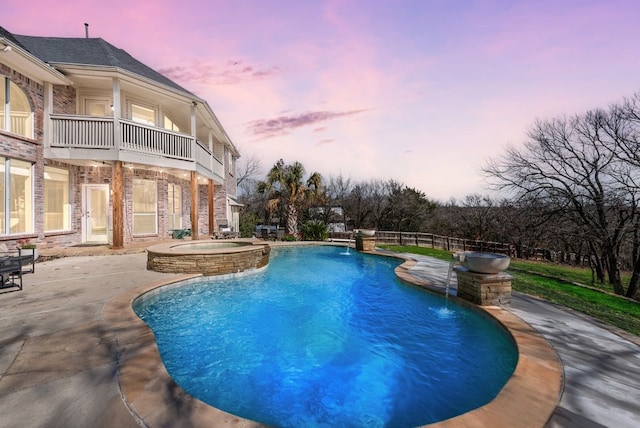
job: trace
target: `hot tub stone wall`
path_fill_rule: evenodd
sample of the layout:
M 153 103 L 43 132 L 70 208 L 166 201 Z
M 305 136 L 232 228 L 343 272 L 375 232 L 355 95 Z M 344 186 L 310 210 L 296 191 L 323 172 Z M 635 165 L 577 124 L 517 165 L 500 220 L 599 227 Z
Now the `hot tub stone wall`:
M 266 266 L 269 261 L 270 249 L 269 245 L 253 245 L 223 253 L 217 252 L 192 254 L 180 253 L 175 254 L 168 252 L 156 252 L 148 249 L 147 264 L 147 269 L 165 273 L 180 273 L 191 274 L 198 273 L 209 276 L 236 273 L 247 270 L 260 268 Z
M 504 273 L 492 274 L 486 274 L 473 272 L 463 268 L 456 268 L 457 282 L 457 296 L 463 299 L 482 306 L 491 305 L 500 305 L 510 303 L 512 286 L 511 287 L 512 276 Z

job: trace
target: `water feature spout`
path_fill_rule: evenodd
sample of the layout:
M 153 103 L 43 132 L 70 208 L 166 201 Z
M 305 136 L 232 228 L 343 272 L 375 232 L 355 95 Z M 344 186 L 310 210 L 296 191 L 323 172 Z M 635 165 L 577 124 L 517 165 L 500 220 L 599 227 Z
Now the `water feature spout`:
M 448 299 L 449 292 L 452 274 L 454 268 L 456 263 L 460 263 L 461 261 L 461 255 L 458 253 L 454 253 L 456 254 L 453 254 L 449 264 L 449 266 L 446 284 L 445 289 L 445 297 Z
M 346 251 L 341 253 L 341 255 L 350 255 L 350 246 L 352 238 L 352 236 L 351 234 L 348 240 L 347 247 Z

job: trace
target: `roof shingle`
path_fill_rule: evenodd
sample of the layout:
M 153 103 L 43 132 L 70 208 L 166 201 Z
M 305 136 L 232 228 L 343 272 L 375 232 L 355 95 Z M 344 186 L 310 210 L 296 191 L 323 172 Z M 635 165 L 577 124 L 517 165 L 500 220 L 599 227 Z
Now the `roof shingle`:
M 117 67 L 140 76 L 189 94 L 194 95 L 181 86 L 134 58 L 124 50 L 116 47 L 100 38 L 67 38 L 15 35 L 0 27 L 0 36 L 15 43 L 43 61 L 51 65 L 61 65 L 65 64 L 86 65 L 109 67 Z M 64 67 L 56 67 L 60 69 Z

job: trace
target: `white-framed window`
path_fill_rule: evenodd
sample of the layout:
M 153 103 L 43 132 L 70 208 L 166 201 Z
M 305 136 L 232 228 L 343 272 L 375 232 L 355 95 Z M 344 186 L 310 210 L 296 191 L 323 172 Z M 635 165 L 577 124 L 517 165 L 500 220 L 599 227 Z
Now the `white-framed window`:
M 168 186 L 168 202 L 167 206 L 168 226 L 169 230 L 182 228 L 182 190 L 180 185 L 169 183 Z
M 153 234 L 157 233 L 157 186 L 155 181 L 139 179 L 133 179 L 133 234 Z
M 4 234 L 33 232 L 33 210 L 34 206 L 33 197 L 33 167 L 31 163 L 20 160 L 0 157 L 0 233 Z
M 169 117 L 165 115 L 164 118 L 164 128 L 175 132 L 180 132 L 180 129 L 176 123 L 172 121 Z
M 131 115 L 131 120 L 138 123 L 154 126 L 156 125 L 156 110 L 151 106 L 132 102 L 129 104 Z
M 6 77 L 0 77 L 0 129 L 15 134 L 29 138 L 33 138 L 34 130 L 33 131 L 34 117 L 32 108 L 28 98 L 24 91 L 16 84 Z
M 108 98 L 100 98 L 97 97 L 93 98 L 84 98 L 84 106 L 85 114 L 89 116 L 93 116 L 106 117 L 113 116 L 113 108 L 112 104 Z
M 227 171 L 231 176 L 235 175 L 235 158 L 232 153 L 230 149 L 226 149 L 227 155 Z
M 49 166 L 45 166 L 44 173 L 44 231 L 71 230 L 70 217 L 70 204 L 69 200 L 70 188 L 69 170 L 57 168 Z

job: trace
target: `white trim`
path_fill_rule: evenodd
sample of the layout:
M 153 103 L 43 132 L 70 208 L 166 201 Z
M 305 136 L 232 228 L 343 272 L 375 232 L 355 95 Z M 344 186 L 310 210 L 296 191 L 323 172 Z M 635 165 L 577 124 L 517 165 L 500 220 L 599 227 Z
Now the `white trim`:
M 6 38 L 0 37 L 0 43 L 11 48 L 9 51 L 3 51 L 0 55 L 1 62 L 25 75 L 41 84 L 48 81 L 55 84 L 62 85 L 73 85 L 73 82 L 50 65 L 36 57 L 30 53 Z

